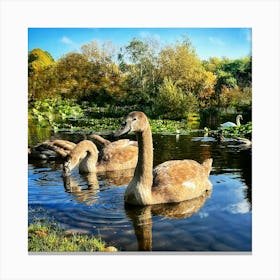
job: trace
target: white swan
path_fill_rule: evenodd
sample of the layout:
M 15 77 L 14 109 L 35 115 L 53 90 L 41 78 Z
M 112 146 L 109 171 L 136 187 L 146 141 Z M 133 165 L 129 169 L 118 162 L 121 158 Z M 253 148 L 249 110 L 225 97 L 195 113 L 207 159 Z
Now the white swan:
M 154 204 L 178 202 L 188 200 L 202 195 L 205 191 L 211 189 L 212 185 L 208 178 L 211 169 L 212 159 L 206 159 L 202 165 L 193 160 L 173 160 L 165 162 L 159 165 L 153 170 L 153 147 L 151 130 L 148 119 L 143 112 L 131 112 L 127 117 L 123 127 L 115 133 L 116 137 L 127 133 L 131 131 L 136 133 L 139 149 L 138 160 L 133 179 L 129 184 L 125 192 L 125 202 L 130 204 L 139 205 L 150 205 Z
M 244 120 L 243 119 L 242 115 L 237 115 L 236 120 L 236 124 L 232 122 L 229 121 L 224 123 L 220 125 L 222 128 L 230 127 L 239 126 L 241 125 L 240 120 Z

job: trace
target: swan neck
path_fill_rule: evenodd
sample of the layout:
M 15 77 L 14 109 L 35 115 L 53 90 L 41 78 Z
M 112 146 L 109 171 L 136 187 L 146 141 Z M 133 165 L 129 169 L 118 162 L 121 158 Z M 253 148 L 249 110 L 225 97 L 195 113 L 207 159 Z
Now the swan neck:
M 85 140 L 81 142 L 73 149 L 71 153 L 72 159 L 77 164 L 79 164 L 79 168 L 80 172 L 94 172 L 96 171 L 96 167 L 97 157 L 98 151 L 95 145 L 90 141 Z M 80 160 L 80 165 L 79 162 L 79 158 Z
M 138 181 L 144 186 L 151 189 L 152 185 L 153 177 L 152 171 L 153 173 L 153 148 L 152 135 L 151 130 L 149 125 L 148 124 L 146 128 L 144 131 L 140 132 L 137 133 L 138 147 L 139 149 L 137 166 L 136 168 L 135 175 L 138 177 Z
M 236 118 L 236 122 L 237 126 L 240 126 L 241 125 L 240 121 L 240 117 L 238 115 Z

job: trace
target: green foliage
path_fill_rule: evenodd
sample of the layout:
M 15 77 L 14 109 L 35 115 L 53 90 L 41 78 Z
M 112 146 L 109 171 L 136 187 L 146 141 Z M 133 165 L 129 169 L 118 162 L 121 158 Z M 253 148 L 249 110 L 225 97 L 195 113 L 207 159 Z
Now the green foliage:
M 43 126 L 51 125 L 52 126 L 58 121 L 64 121 L 70 118 L 79 118 L 83 116 L 83 111 L 81 107 L 72 100 L 52 99 L 47 99 L 43 100 L 39 100 L 34 103 L 33 107 L 29 110 L 32 118 L 37 121 L 37 124 Z
M 165 120 L 156 120 L 150 119 L 150 123 L 151 129 L 153 133 L 175 133 L 179 132 L 182 134 L 189 132 L 189 129 L 186 122 L 184 121 Z
M 231 60 L 227 58 L 220 59 L 216 58 L 210 58 L 209 61 L 204 61 L 203 64 L 206 70 L 211 71 L 217 78 L 215 86 L 215 95 L 213 96 L 212 105 L 216 105 L 220 107 L 237 107 L 240 102 L 245 106 L 245 100 L 247 100 L 246 105 L 251 106 L 251 91 L 252 69 L 252 57 L 245 57 L 240 59 Z
M 169 119 L 186 119 L 189 113 L 196 112 L 198 104 L 197 105 L 197 100 L 191 93 L 187 94 L 183 93 L 181 88 L 176 85 L 171 79 L 165 78 L 162 85 L 159 88 L 159 92 L 155 101 L 155 109 L 158 116 L 164 116 Z
M 243 137 L 251 139 L 252 133 L 252 122 L 249 122 L 243 125 L 232 127 L 227 127 L 222 129 L 224 137 Z
M 100 239 L 102 238 L 95 238 L 88 235 L 82 234 L 67 234 L 53 222 L 49 223 L 37 222 L 28 226 L 28 251 L 31 252 L 86 252 L 105 251 L 106 249 L 105 242 Z
M 60 130 L 80 131 L 87 132 L 109 133 L 120 128 L 125 116 L 131 111 L 136 110 L 138 108 L 130 107 L 103 107 L 91 106 L 87 103 L 80 106 L 74 103 L 74 101 L 68 100 L 53 100 L 48 99 L 44 100 L 36 101 L 34 107 L 30 109 L 29 122 L 29 132 L 31 133 L 35 129 L 37 130 L 43 127 L 49 127 L 55 131 Z M 182 121 L 150 119 L 152 132 L 163 132 L 174 133 L 178 130 L 183 131 L 188 131 L 188 124 L 186 119 Z M 115 110 L 119 112 L 116 115 Z
M 160 53 L 159 58 L 159 71 L 161 79 L 164 81 L 165 78 L 168 78 L 175 82 L 176 82 L 177 87 L 181 89 L 184 93 L 188 93 L 193 95 L 199 101 L 199 105 L 204 107 L 209 105 L 209 100 L 214 93 L 215 77 L 210 71 L 206 71 L 198 57 L 196 56 L 195 52 L 190 43 L 185 41 L 181 43 L 179 42 L 173 47 L 167 47 L 163 49 Z
M 224 87 L 220 96 L 220 105 L 223 107 L 239 108 L 246 107 L 251 107 L 252 101 L 252 94 L 251 89 L 252 88 L 248 87 L 241 89 L 237 86 L 233 88 L 228 88 Z

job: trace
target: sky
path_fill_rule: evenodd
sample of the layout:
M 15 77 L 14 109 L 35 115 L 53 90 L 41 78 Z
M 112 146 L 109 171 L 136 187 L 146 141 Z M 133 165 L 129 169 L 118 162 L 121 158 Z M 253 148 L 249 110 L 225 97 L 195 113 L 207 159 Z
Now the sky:
M 186 36 L 189 38 L 199 58 L 207 60 L 210 57 L 226 57 L 231 59 L 235 59 L 251 55 L 251 35 L 251 28 L 28 28 L 28 52 L 35 48 L 39 48 L 50 53 L 55 60 L 70 52 L 79 52 L 82 45 L 90 43 L 92 41 L 112 41 L 113 45 L 117 48 L 128 45 L 133 38 L 137 38 L 143 40 L 147 38 L 153 38 L 158 40 L 163 44 L 172 44 Z

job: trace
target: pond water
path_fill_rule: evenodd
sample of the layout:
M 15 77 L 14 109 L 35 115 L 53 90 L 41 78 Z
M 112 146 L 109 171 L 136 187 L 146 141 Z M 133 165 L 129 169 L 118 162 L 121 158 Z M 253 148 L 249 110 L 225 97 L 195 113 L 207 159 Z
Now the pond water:
M 52 217 L 63 227 L 71 232 L 84 232 L 99 236 L 109 244 L 116 247 L 121 251 L 160 251 L 237 252 L 252 252 L 252 217 L 251 150 L 245 149 L 229 139 L 220 143 L 209 137 L 203 137 L 202 131 L 195 131 L 187 135 L 169 135 L 153 134 L 154 152 L 154 165 L 172 159 L 193 159 L 200 162 L 209 157 L 213 158 L 213 169 L 210 175 L 210 180 L 213 185 L 213 190 L 200 198 L 175 204 L 140 207 L 128 206 L 124 204 L 124 191 L 134 172 L 129 170 L 124 172 L 84 176 L 79 174 L 76 169 L 66 181 L 61 177 L 62 169 L 62 162 L 29 161 L 28 170 L 28 195 L 29 223 L 42 215 Z M 58 133 L 51 138 L 65 139 L 77 142 L 84 138 L 80 134 Z

